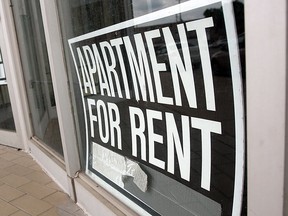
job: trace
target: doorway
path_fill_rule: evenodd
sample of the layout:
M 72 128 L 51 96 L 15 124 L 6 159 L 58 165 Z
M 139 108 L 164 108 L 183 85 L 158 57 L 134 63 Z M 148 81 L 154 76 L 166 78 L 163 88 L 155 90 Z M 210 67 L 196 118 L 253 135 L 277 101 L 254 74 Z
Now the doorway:
M 33 129 L 33 137 L 38 140 L 47 148 L 58 156 L 63 159 L 63 152 L 57 114 L 53 87 L 49 61 L 44 30 L 40 5 L 39 1 L 21 0 L 11 0 L 13 15 L 16 31 L 21 59 L 22 67 L 24 75 L 24 79 L 27 95 L 30 111 L 31 120 Z
M 2 24 L 0 20 L 0 145 L 6 145 L 15 148 L 19 149 L 23 149 L 24 147 L 22 143 L 17 132 L 17 114 L 15 110 L 16 105 L 15 102 L 15 97 L 13 97 L 13 90 L 10 78 L 9 70 L 9 66 L 5 64 L 5 59 L 2 53 L 2 47 L 5 52 L 5 47 L 4 38 L 2 32 Z

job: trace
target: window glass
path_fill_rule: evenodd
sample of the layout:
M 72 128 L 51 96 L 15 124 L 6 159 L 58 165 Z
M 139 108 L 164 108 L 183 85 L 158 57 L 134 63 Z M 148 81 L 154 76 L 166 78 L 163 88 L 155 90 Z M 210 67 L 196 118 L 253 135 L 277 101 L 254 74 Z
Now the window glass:
M 58 121 L 50 70 L 45 38 L 39 1 L 29 0 L 11 0 L 11 4 L 13 11 L 15 25 L 20 53 L 26 88 L 29 104 L 34 133 L 35 137 L 41 140 L 53 151 L 61 157 L 63 157 L 63 152 Z
M 7 84 L 5 71 L 1 51 L 0 52 L 0 129 L 15 131 L 15 125 L 12 110 Z
M 100 179 L 113 187 L 152 215 L 232 215 L 245 215 L 244 166 L 245 162 L 244 95 L 245 64 L 244 60 L 245 48 L 244 13 L 243 1 L 151 1 L 125 0 L 121 1 L 81 0 L 57 0 L 70 81 L 75 111 L 75 120 L 78 131 L 83 171 L 96 181 Z

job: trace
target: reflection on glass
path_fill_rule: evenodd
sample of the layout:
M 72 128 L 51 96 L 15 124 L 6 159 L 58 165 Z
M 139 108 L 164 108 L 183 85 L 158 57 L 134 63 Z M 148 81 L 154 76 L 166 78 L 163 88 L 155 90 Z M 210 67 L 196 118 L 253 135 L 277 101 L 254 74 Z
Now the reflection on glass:
M 6 78 L 2 56 L 1 51 L 0 50 L 0 129 L 15 131 L 15 125 L 12 111 L 10 99 L 8 89 Z
M 15 131 L 15 125 L 13 116 L 12 111 L 9 95 L 8 90 L 7 84 L 0 84 L 0 129 Z
M 5 84 L 6 82 L 6 77 L 4 69 L 4 64 L 3 63 L 1 51 L 0 52 L 0 84 Z
M 20 50 L 22 64 L 29 103 L 33 126 L 35 136 L 43 141 L 52 150 L 57 153 L 63 158 L 63 152 L 59 128 L 52 83 L 45 38 L 39 1 L 23 0 L 11 0 L 14 18 L 18 38 L 18 42 Z
M 90 155 L 86 155 L 86 142 L 82 141 L 82 160 L 88 160 L 88 169 L 115 187 L 133 200 L 153 214 L 168 215 L 232 215 L 235 174 L 235 126 L 232 70 L 230 64 L 229 46 L 226 33 L 228 28 L 225 23 L 222 2 L 213 3 L 166 17 L 159 18 L 154 14 L 155 20 L 119 29 L 115 24 L 157 11 L 175 5 L 175 10 L 181 10 L 176 5 L 188 1 L 171 0 L 151 1 L 124 0 L 120 1 L 112 0 L 105 1 L 93 0 L 86 2 L 79 0 L 58 0 L 59 12 L 67 60 L 74 96 L 74 106 L 77 111 L 76 120 L 80 126 L 80 136 L 85 137 L 84 114 L 80 89 L 84 92 L 84 101 L 87 100 L 86 105 L 87 113 L 97 115 L 99 122 L 99 107 L 93 105 L 100 101 L 104 104 L 115 104 L 119 113 L 122 150 L 112 147 L 112 139 L 103 139 L 100 123 L 88 124 L 87 133 L 88 135 L 92 126 L 96 133 L 88 138 L 87 147 Z M 118 162 L 115 152 L 128 160 L 137 161 L 148 177 L 148 191 L 142 192 L 133 182 L 133 178 L 127 177 L 120 183 L 106 173 L 112 170 L 99 165 L 102 159 L 111 157 Z M 214 121 L 221 124 L 222 131 L 211 135 L 211 181 L 208 188 L 202 187 L 203 159 L 203 143 L 199 128 L 190 127 L 194 117 L 204 120 Z M 233 2 L 237 27 L 232 40 L 238 42 L 240 59 L 244 78 L 245 58 L 244 4 L 241 0 Z M 91 82 L 95 89 L 89 91 L 83 80 L 87 79 L 84 68 L 92 69 L 91 61 L 94 57 L 106 67 L 106 71 L 98 68 Z M 185 141 L 189 140 L 189 147 L 187 151 L 189 168 L 188 181 L 183 180 L 180 157 L 185 134 Z M 71 46 L 76 54 L 75 61 L 81 74 L 78 81 L 67 40 L 79 36 Z M 142 159 L 139 152 L 149 154 L 150 148 L 155 148 L 152 156 L 157 158 L 161 166 L 149 163 L 149 157 Z M 172 141 L 181 145 L 175 152 L 168 154 L 167 148 Z M 148 151 L 138 148 L 135 154 L 131 155 L 131 143 L 146 147 Z M 131 137 L 142 130 L 146 132 L 133 141 Z M 102 74 L 107 76 L 106 87 L 100 79 Z M 115 73 L 114 82 L 109 80 L 113 70 Z M 199 36 L 195 26 L 204 29 Z M 173 169 L 166 168 L 173 158 Z M 138 111 L 131 115 L 131 107 Z M 92 37 L 93 31 L 97 31 L 97 35 Z M 207 75 L 211 77 L 207 86 Z M 106 89 L 111 89 L 111 93 L 106 93 Z M 100 32 L 104 27 L 106 34 Z M 148 114 L 152 116 L 149 124 Z M 191 88 L 195 95 L 191 96 Z M 187 23 L 192 24 L 188 29 Z M 193 104 L 194 98 L 197 105 Z M 88 52 L 89 48 L 94 51 Z

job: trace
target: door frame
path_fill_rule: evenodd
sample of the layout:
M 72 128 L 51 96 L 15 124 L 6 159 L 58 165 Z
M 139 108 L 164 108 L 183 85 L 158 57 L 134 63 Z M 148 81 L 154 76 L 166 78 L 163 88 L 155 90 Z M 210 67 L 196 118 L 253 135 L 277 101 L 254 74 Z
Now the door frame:
M 6 145 L 15 148 L 23 148 L 23 144 L 21 144 L 18 133 L 19 129 L 18 117 L 18 113 L 16 110 L 15 98 L 13 90 L 11 77 L 11 72 L 8 61 L 6 43 L 4 42 L 5 40 L 3 34 L 2 22 L 0 19 L 0 45 L 2 52 L 2 58 L 5 69 L 6 81 L 7 88 L 8 88 L 9 98 L 11 105 L 15 127 L 15 131 L 6 130 L 0 128 L 0 144 Z
M 29 13 L 26 12 L 30 10 L 36 11 L 35 4 L 27 5 L 27 1 L 23 1 L 18 5 L 13 5 L 12 12 L 18 15 L 13 17 L 15 27 L 19 30 L 15 34 L 22 40 L 18 40 L 18 47 L 22 62 L 26 62 L 22 64 L 23 71 L 26 75 L 24 81 L 26 84 L 26 91 L 30 106 L 30 112 L 32 116 L 31 120 L 33 124 L 34 133 L 33 134 L 43 139 L 48 123 L 49 123 L 48 106 L 45 84 L 40 81 L 44 81 L 46 70 L 46 68 L 43 61 L 41 41 L 37 40 L 30 40 L 32 35 L 36 37 L 40 35 L 40 31 L 39 26 L 33 24 L 40 17 L 29 16 Z M 34 56 L 40 56 L 35 58 Z M 42 69 L 39 72 L 40 67 Z M 38 64 L 39 68 L 36 66 Z
M 4 130 L 0 130 L 0 144 L 6 145 L 15 148 L 19 149 L 28 150 L 28 142 L 32 134 L 32 130 L 31 123 L 29 115 L 29 111 L 27 98 L 23 80 L 22 69 L 17 39 L 16 36 L 12 14 L 7 8 L 11 9 L 10 8 L 10 0 L 0 1 L 0 43 L 2 54 L 3 61 L 5 69 L 6 76 L 8 89 L 15 125 L 16 131 L 14 132 Z
M 18 44 L 17 36 L 14 23 L 14 19 L 11 7 L 13 7 L 10 0 L 0 0 L 0 16 L 1 22 L 0 29 L 3 33 L 3 40 L 0 39 L 0 46 L 3 46 L 2 56 L 7 71 L 9 71 L 6 76 L 8 81 L 12 107 L 15 121 L 15 125 L 17 133 L 11 133 L 4 131 L 0 131 L 0 143 L 1 141 L 1 136 L 5 137 L 6 145 L 22 149 L 31 155 L 48 175 L 53 178 L 60 188 L 61 188 L 72 198 L 74 198 L 73 178 L 76 172 L 76 171 L 72 169 L 73 177 L 68 176 L 66 171 L 67 163 L 60 160 L 52 153 L 46 149 L 45 149 L 43 144 L 33 136 L 33 130 L 31 116 L 26 88 L 23 73 L 20 54 Z M 75 160 L 75 155 L 68 157 L 65 150 L 63 148 L 65 161 L 69 157 L 73 161 L 72 164 L 75 169 L 79 170 L 80 165 L 78 160 Z M 73 124 L 69 121 L 69 126 L 66 132 L 72 132 L 68 130 L 73 128 Z M 60 127 L 61 137 L 63 132 L 63 127 Z M 78 147 L 73 145 L 72 150 L 76 149 Z M 70 138 L 75 141 L 74 135 Z M 10 138 L 12 142 L 14 143 L 8 143 Z M 69 140 L 66 141 L 70 144 Z M 20 146 L 16 146 L 17 143 Z M 53 106 L 52 113 L 54 108 L 56 110 Z

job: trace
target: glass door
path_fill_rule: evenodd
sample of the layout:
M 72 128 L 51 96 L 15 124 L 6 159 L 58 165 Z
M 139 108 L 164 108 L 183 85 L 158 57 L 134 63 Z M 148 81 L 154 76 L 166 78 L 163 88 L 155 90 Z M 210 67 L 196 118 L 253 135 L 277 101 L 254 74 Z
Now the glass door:
M 9 95 L 6 77 L 1 51 L 0 54 L 0 129 L 12 131 L 16 131 L 14 119 L 12 111 L 12 108 Z
M 0 21 L 0 78 L 0 145 L 4 145 L 9 146 L 16 148 L 23 148 L 23 145 L 19 138 L 18 134 L 16 133 L 17 121 L 17 114 L 14 109 L 15 107 L 15 97 L 13 97 L 13 89 L 11 85 L 9 77 L 10 73 L 9 69 L 8 64 L 6 66 L 5 61 L 4 54 L 1 53 L 5 53 L 5 46 L 4 39 L 2 33 L 2 25 Z
M 22 65 L 25 84 L 31 116 L 33 131 L 33 137 L 38 140 L 46 147 L 62 159 L 63 159 L 63 152 L 57 113 L 53 87 L 47 49 L 41 12 L 39 1 L 19 0 L 11 0 L 12 9 L 15 26 Z

